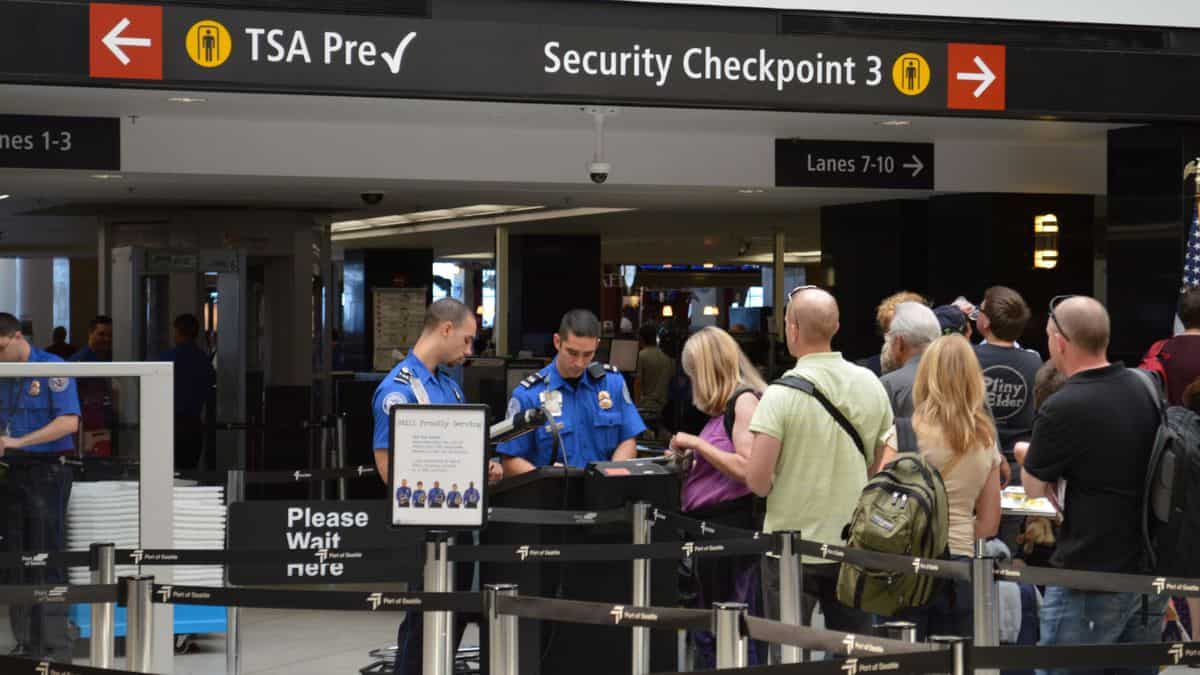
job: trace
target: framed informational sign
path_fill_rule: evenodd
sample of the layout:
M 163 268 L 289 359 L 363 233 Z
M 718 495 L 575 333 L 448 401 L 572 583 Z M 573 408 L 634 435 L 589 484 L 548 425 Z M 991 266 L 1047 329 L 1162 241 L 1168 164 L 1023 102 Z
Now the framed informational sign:
M 461 529 L 482 529 L 486 521 L 488 414 L 487 405 L 397 405 L 390 409 L 391 431 L 389 442 L 389 477 L 390 525 L 394 527 L 411 527 Z

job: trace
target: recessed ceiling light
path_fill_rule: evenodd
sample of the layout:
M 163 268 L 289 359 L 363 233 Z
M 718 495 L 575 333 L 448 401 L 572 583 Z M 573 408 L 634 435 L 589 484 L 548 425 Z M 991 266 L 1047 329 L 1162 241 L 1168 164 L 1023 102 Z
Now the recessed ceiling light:
M 200 97 L 177 96 L 166 99 L 170 102 L 182 104 L 195 104 L 208 102 L 206 98 Z
M 100 173 L 91 175 L 91 178 L 98 180 L 118 180 L 123 179 L 123 176 L 119 174 Z
M 748 188 L 744 189 L 739 189 L 738 192 L 740 194 L 760 194 L 765 191 L 762 189 L 755 189 Z
M 4 200 L 9 198 L 11 196 L 8 194 L 0 194 L 0 200 Z
M 911 126 L 911 121 L 907 120 L 886 120 L 876 123 L 880 126 L 889 127 L 904 127 Z

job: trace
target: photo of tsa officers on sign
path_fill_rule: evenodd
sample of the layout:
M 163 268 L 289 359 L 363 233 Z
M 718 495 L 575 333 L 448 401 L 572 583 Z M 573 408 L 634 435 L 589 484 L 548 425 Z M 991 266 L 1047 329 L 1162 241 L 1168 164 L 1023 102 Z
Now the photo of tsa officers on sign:
M 482 496 L 476 486 L 483 485 L 487 478 L 487 407 L 476 405 L 447 406 L 446 405 L 396 405 L 391 410 L 393 426 L 393 451 L 391 460 L 392 526 L 402 526 L 482 528 Z

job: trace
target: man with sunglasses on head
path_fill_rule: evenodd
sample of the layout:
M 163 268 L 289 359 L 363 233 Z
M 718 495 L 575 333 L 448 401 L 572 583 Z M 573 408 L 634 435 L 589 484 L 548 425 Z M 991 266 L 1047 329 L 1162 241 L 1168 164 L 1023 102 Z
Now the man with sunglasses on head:
M 1062 388 L 1043 403 L 1036 414 L 1029 450 L 1018 449 L 1017 458 L 1023 465 L 1023 484 L 1030 497 L 1047 496 L 1061 479 L 1066 483 L 1062 525 L 1051 563 L 1058 568 L 1106 573 L 1137 574 L 1145 573 L 1141 523 L 1146 472 L 1159 424 L 1158 407 L 1141 375 L 1119 363 L 1110 363 L 1106 355 L 1110 334 L 1110 317 L 1101 303 L 1087 296 L 1060 297 L 1051 302 L 1046 328 L 1050 357 L 1058 371 L 1068 378 Z M 1167 596 L 1083 591 L 1048 585 L 1041 611 L 1041 645 L 1146 643 L 1159 641 Z M 1124 671 L 1156 673 L 1156 667 Z
M 786 308 L 785 329 L 788 350 L 798 361 L 784 376 L 803 378 L 812 384 L 813 394 L 775 383 L 767 388 L 749 426 L 755 437 L 747 469 L 747 485 L 758 495 L 767 497 L 765 532 L 800 531 L 806 540 L 835 545 L 843 544 L 842 529 L 849 522 L 881 449 L 881 441 L 893 423 L 893 411 L 883 385 L 870 370 L 850 363 L 832 349 L 832 340 L 839 328 L 839 308 L 833 296 L 819 288 L 809 286 L 793 289 Z M 836 598 L 838 564 L 821 558 L 804 556 L 803 612 L 808 619 L 819 602 L 829 629 L 863 634 L 873 628 L 870 615 L 841 605 Z M 778 596 L 778 561 L 769 561 L 765 568 L 768 591 L 763 594 L 769 604 Z M 774 614 L 778 608 L 767 607 Z
M 3 543 L 7 552 L 65 550 L 65 516 L 72 483 L 71 469 L 59 461 L 74 451 L 74 437 L 79 428 L 80 408 L 75 380 L 64 377 L 30 377 L 0 379 L 0 454 L 8 466 L 6 482 L 0 483 L 0 500 L 4 504 Z M 67 606 L 59 604 L 10 607 L 10 616 L 17 645 L 14 654 L 69 663 L 72 656 L 72 638 L 69 630 Z M 19 320 L 9 313 L 0 313 L 0 363 L 62 363 L 62 358 L 33 347 L 25 340 Z M 20 585 L 61 584 L 66 582 L 65 569 L 51 567 L 9 570 L 7 583 Z

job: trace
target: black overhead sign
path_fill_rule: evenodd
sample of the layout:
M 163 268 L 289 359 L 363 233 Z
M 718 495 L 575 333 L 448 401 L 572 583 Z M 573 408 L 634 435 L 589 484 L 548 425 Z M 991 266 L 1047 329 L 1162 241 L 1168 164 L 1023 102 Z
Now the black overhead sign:
M 120 124 L 117 118 L 94 118 L 0 115 L 0 168 L 69 169 L 115 171 L 120 170 Z
M 695 32 L 509 22 L 474 22 L 344 14 L 257 11 L 170 4 L 57 3 L 11 0 L 0 3 L 0 82 L 91 85 L 426 98 L 566 102 L 847 112 L 990 115 L 1030 118 L 1049 116 L 1077 119 L 1200 119 L 1199 54 L 1127 52 L 898 39 L 892 40 L 816 35 Z
M 776 187 L 830 187 L 933 190 L 934 186 L 934 145 L 930 143 L 910 143 L 780 139 L 775 144 Z
M 238 502 L 230 506 L 230 550 L 252 550 L 275 549 L 289 552 L 280 562 L 271 564 L 235 564 L 230 567 L 230 581 L 238 585 L 372 582 L 383 580 L 415 580 L 421 572 L 424 532 L 394 530 L 389 527 L 388 505 L 382 499 L 338 502 L 318 501 L 291 502 L 275 501 Z M 384 562 L 355 552 L 378 549 L 401 549 L 411 552 L 411 558 Z

